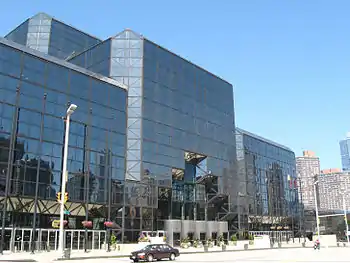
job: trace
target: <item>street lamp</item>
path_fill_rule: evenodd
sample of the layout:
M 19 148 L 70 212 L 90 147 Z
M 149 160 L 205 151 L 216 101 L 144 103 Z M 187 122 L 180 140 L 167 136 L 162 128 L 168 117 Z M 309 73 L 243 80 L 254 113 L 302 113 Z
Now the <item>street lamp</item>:
M 289 183 L 289 197 L 287 201 L 288 203 L 288 209 L 290 213 L 292 226 L 291 228 L 292 230 L 292 232 L 293 244 L 295 240 L 294 239 L 294 208 L 293 203 L 295 200 L 293 198 L 293 180 L 291 176 L 289 174 L 287 178 L 287 179 Z
M 64 223 L 63 225 L 64 219 L 64 205 L 66 189 L 66 185 L 68 174 L 67 167 L 68 151 L 69 133 L 70 117 L 74 112 L 77 108 L 77 105 L 73 104 L 71 104 L 67 110 L 66 115 L 65 139 L 64 148 L 63 162 L 62 175 L 61 192 L 60 209 L 60 219 L 59 240 L 59 250 L 62 254 L 62 257 L 64 257 Z
M 318 240 L 320 241 L 320 231 L 319 222 L 318 209 L 317 196 L 316 189 L 316 185 L 317 185 L 319 181 L 317 180 L 316 180 L 313 185 L 315 204 L 316 221 L 317 231 Z
M 305 238 L 304 223 L 304 208 L 303 204 L 302 189 L 302 180 L 301 175 L 299 172 L 298 177 L 299 188 L 298 191 L 299 197 L 298 202 L 299 206 L 298 210 L 299 214 L 299 244 L 300 242 L 300 237 L 303 229 L 304 242 L 306 242 Z M 302 226 L 303 223 L 303 228 Z

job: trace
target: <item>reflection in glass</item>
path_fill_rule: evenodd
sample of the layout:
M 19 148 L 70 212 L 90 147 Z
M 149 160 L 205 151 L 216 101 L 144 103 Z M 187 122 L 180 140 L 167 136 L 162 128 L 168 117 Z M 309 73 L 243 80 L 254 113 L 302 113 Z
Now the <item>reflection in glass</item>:
M 52 220 L 57 218 L 59 210 L 55 195 L 60 191 L 61 185 L 63 145 L 65 124 L 63 117 L 69 103 L 75 102 L 79 108 L 71 123 L 70 131 L 68 167 L 69 172 L 67 188 L 71 205 L 69 219 L 76 222 L 69 227 L 83 228 L 81 222 L 87 218 L 84 208 L 86 201 L 89 205 L 88 220 L 94 221 L 94 228 L 104 230 L 103 221 L 112 220 L 117 216 L 121 218 L 121 207 L 124 201 L 125 154 L 126 140 L 126 91 L 97 78 L 47 60 L 32 56 L 13 48 L 0 44 L 0 196 L 5 195 L 6 175 L 9 175 L 10 194 L 15 208 L 9 214 L 10 221 L 5 222 L 7 228 L 11 224 L 31 227 L 33 216 L 33 207 L 27 203 L 34 200 L 37 176 L 39 177 L 38 194 L 40 218 L 37 222 L 37 228 L 51 228 Z M 16 89 L 19 89 L 19 104 L 16 106 Z M 43 116 L 43 130 L 40 129 L 40 124 Z M 44 96 L 46 99 L 45 108 L 43 102 Z M 10 150 L 12 142 L 15 148 Z M 110 99 L 109 94 L 114 96 Z

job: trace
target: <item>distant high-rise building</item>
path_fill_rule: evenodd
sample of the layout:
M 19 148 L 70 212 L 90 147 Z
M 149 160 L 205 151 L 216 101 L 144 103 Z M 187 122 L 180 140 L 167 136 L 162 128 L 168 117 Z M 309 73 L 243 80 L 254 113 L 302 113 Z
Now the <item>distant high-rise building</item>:
M 305 208 L 308 209 L 313 209 L 315 206 L 314 190 L 313 186 L 314 182 L 314 177 L 320 174 L 320 163 L 319 159 L 314 152 L 310 151 L 303 151 L 303 156 L 296 158 L 296 164 L 297 174 L 301 180 L 301 184 L 300 190 L 301 194 L 301 198 Z
M 350 172 L 341 172 L 340 171 L 336 172 L 323 174 L 321 173 L 319 177 L 319 185 L 318 190 L 319 188 L 320 208 L 322 210 L 343 210 L 343 195 L 349 193 L 350 187 Z M 350 207 L 350 202 L 349 198 L 346 198 L 346 207 Z
M 349 131 L 346 136 L 346 139 L 342 140 L 339 142 L 340 148 L 341 159 L 342 167 L 343 171 L 350 171 L 350 133 Z

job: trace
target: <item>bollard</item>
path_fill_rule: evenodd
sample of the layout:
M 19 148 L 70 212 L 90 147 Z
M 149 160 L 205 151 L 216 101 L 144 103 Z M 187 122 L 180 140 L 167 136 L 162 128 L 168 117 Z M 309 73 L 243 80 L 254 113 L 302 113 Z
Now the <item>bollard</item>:
M 71 254 L 71 250 L 69 248 L 65 248 L 67 249 L 64 249 L 64 258 L 66 259 L 70 259 Z
M 207 252 L 208 252 L 208 245 L 204 245 L 204 251 Z
M 278 244 L 279 249 L 280 248 L 282 247 L 282 243 L 280 241 Z
M 244 250 L 248 250 L 248 244 L 244 244 Z
M 222 247 L 222 251 L 226 251 L 226 244 L 223 244 Z

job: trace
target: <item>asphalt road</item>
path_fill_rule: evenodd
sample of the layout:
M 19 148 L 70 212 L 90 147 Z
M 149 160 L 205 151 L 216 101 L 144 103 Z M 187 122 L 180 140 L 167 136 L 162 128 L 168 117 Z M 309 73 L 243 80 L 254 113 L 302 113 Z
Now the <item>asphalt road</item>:
M 175 263 L 201 263 L 212 262 L 221 263 L 232 262 L 243 263 L 281 262 L 285 263 L 290 262 L 312 262 L 316 263 L 325 262 L 350 262 L 350 248 L 324 248 L 318 251 L 315 251 L 311 248 L 300 248 L 296 249 L 269 250 L 251 251 L 232 252 L 218 253 L 194 254 L 185 254 L 176 259 Z M 113 263 L 131 262 L 129 259 L 123 258 L 117 259 L 90 259 L 82 260 L 86 263 L 104 262 Z M 161 262 L 169 262 L 165 260 Z
M 277 249 L 270 250 L 240 251 L 230 252 L 190 254 L 183 254 L 173 263 L 207 263 L 211 262 L 222 263 L 234 262 L 239 263 L 260 263 L 281 262 L 285 263 L 290 262 L 320 263 L 325 262 L 350 262 L 350 247 L 341 247 L 337 248 L 321 248 L 321 250 L 313 250 L 313 248 Z M 99 262 L 104 263 L 131 263 L 131 260 L 127 258 L 112 258 L 108 259 L 104 258 L 94 259 L 83 259 L 67 261 L 53 261 L 44 253 L 33 255 L 32 262 L 45 263 L 51 262 L 62 263 L 67 262 L 72 263 L 84 261 L 84 263 L 95 263 Z M 26 258 L 25 255 L 18 255 L 18 259 L 13 257 L 11 261 L 9 257 L 3 256 L 0 257 L 0 262 L 31 262 L 26 260 L 16 261 L 21 257 Z M 161 262 L 170 262 L 165 260 Z

